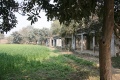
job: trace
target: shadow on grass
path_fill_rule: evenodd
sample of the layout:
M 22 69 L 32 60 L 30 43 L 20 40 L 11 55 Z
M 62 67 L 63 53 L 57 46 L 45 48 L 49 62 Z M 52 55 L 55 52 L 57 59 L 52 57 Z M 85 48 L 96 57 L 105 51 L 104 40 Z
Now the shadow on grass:
M 6 53 L 0 53 L 0 80 L 85 80 L 89 78 L 89 76 L 99 76 L 96 74 L 97 75 L 92 74 L 92 69 L 93 71 L 97 69 L 94 69 L 90 68 L 91 65 L 92 68 L 93 64 L 85 61 L 82 61 L 82 59 L 75 58 L 75 56 L 71 55 L 61 55 L 53 57 L 51 57 L 48 59 L 41 62 L 41 61 L 35 59 L 33 60 L 29 60 L 25 57 L 20 55 L 10 55 Z M 84 67 L 87 66 L 89 67 L 89 68 Z
M 99 80 L 99 69 L 94 62 L 90 62 L 89 60 L 87 61 L 78 57 L 77 55 L 71 54 L 65 54 L 64 56 L 74 61 L 74 64 L 77 64 L 79 66 L 77 70 L 78 73 L 77 74 L 82 76 L 85 77 L 87 76 L 92 77 L 96 77 L 96 79 L 91 79 L 89 80 L 96 80 L 97 79 L 98 80 Z M 87 77 L 87 79 L 88 79 L 88 78 Z M 81 80 L 81 79 L 80 78 L 80 80 Z

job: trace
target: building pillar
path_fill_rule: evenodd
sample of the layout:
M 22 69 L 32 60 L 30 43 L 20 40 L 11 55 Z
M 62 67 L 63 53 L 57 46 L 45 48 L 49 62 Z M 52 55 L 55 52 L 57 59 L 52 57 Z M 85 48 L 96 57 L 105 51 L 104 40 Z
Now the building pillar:
M 95 54 L 95 36 L 93 36 L 93 51 Z
M 49 38 L 49 47 L 52 47 L 52 40 L 53 39 Z
M 62 39 L 61 43 L 62 41 L 62 49 L 63 49 L 65 44 L 64 43 L 64 38 L 60 38 Z
M 81 34 L 81 53 L 83 50 L 83 34 Z
M 113 41 L 115 41 L 114 37 L 114 33 L 112 34 L 111 45 L 111 56 L 114 57 L 115 55 L 115 42 Z
M 75 36 L 76 35 L 72 34 L 72 49 L 75 50 L 76 46 L 76 41 Z
M 53 47 L 55 47 L 55 39 L 53 39 Z
M 60 46 L 62 49 L 62 39 L 60 39 Z
M 47 47 L 48 45 L 48 39 L 46 39 L 45 44 Z M 39 42 L 36 43 L 39 44 Z

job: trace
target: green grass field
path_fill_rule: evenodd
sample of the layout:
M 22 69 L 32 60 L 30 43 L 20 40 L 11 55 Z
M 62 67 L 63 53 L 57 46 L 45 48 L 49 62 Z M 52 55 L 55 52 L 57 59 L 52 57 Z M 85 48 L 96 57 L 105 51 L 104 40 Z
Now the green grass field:
M 60 54 L 60 52 L 58 51 L 53 51 L 48 48 L 44 46 L 36 45 L 27 45 L 9 44 L 0 44 L 0 80 L 83 80 L 88 79 L 91 77 L 93 78 L 90 80 L 94 80 L 98 79 L 99 80 L 98 73 L 98 68 L 95 67 L 93 62 L 86 61 L 82 59 L 81 59 L 75 55 L 71 54 Z

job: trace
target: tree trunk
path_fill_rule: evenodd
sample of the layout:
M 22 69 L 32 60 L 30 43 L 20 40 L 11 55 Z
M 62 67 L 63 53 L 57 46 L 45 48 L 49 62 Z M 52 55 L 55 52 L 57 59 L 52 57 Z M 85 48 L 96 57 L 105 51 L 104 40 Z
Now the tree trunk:
M 100 67 L 100 80 L 111 80 L 112 79 L 111 64 L 111 58 L 110 47 L 111 39 L 113 31 L 114 23 L 114 0 L 104 0 L 104 18 L 102 32 L 102 37 L 100 41 L 99 57 Z

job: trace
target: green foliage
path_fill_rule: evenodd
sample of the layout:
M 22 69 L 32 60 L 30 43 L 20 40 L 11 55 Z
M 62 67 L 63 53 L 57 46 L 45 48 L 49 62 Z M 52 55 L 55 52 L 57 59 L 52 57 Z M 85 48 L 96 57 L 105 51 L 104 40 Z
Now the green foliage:
M 73 19 L 69 25 L 62 24 L 61 26 L 62 26 L 60 34 L 62 37 L 69 35 L 74 34 L 76 33 L 80 26 L 80 24 L 76 22 L 75 22 Z
M 36 22 L 39 20 L 36 18 L 40 18 L 39 14 L 43 9 L 46 13 L 46 15 L 48 20 L 52 20 L 56 19 L 60 21 L 60 23 L 64 23 L 69 24 L 73 19 L 76 22 L 80 23 L 80 20 L 82 20 L 82 18 L 86 18 L 87 20 L 92 14 L 96 14 L 98 15 L 100 20 L 103 20 L 103 12 L 104 12 L 103 8 L 104 4 L 104 0 L 72 0 L 53 0 L 53 3 L 51 3 L 51 0 L 24 0 L 22 4 L 21 3 L 19 7 L 19 4 L 14 0 L 1 0 L 0 3 L 1 8 L 0 9 L 0 28 L 1 30 L 6 32 L 10 30 L 14 27 L 15 27 L 17 22 L 16 18 L 14 14 L 14 12 L 18 12 L 20 10 L 24 11 L 22 12 L 28 15 L 28 20 L 31 21 L 31 24 Z M 115 4 L 114 9 L 115 9 L 114 11 L 115 17 L 114 15 L 115 21 L 115 23 L 119 24 L 120 19 L 119 12 L 120 12 L 119 5 L 120 1 L 119 0 L 115 0 L 114 3 Z M 116 30 L 115 31 L 116 33 Z
M 13 32 L 11 35 L 13 36 L 13 43 L 15 43 L 20 44 L 22 39 L 22 38 L 21 34 L 16 31 L 17 32 Z
M 61 24 L 60 23 L 58 20 L 57 20 L 53 21 L 53 23 L 51 25 L 51 27 L 52 35 L 56 35 L 64 37 L 65 36 L 70 35 L 74 33 L 75 35 L 75 33 L 79 28 L 80 24 L 79 24 L 76 22 L 72 20 L 70 24 L 68 25 L 64 25 L 67 23 Z
M 23 45 L 13 44 L 15 45 L 7 44 L 3 44 L 5 45 L 0 45 L 0 79 L 3 80 L 64 80 L 68 79 L 69 80 L 73 80 L 74 78 L 79 79 L 88 79 L 89 77 L 90 76 L 95 77 L 99 75 L 94 75 L 90 68 L 91 67 L 87 68 L 87 66 L 91 66 L 93 67 L 91 62 L 86 61 L 81 59 L 76 58 L 74 55 L 63 55 L 57 52 L 57 53 L 52 51 L 47 48 L 43 46 L 33 45 Z M 92 70 L 94 71 L 98 70 L 96 69 L 97 70 Z M 78 77 L 79 76 L 81 77 Z
M 96 2 L 98 1 L 92 0 L 87 0 L 89 1 L 84 0 L 78 1 L 80 0 L 64 0 L 66 1 L 62 0 L 53 0 L 54 4 L 50 3 L 50 0 L 44 0 L 46 1 L 41 0 L 37 1 L 39 0 L 35 0 L 27 1 L 29 0 L 24 0 L 23 8 L 23 12 L 28 13 L 29 13 L 30 17 L 31 15 L 31 20 L 30 18 L 31 22 L 35 17 L 39 15 L 39 13 L 41 10 L 42 8 L 46 13 L 47 19 L 50 20 L 57 19 L 61 22 L 60 23 L 64 22 L 62 23 L 66 22 L 67 23 L 71 22 L 71 20 L 74 20 L 78 22 L 78 24 L 80 20 L 84 17 L 85 17 L 85 18 L 90 16 L 91 14 L 91 12 L 95 12 Z
M 52 34 L 48 28 L 43 28 L 39 30 L 39 41 L 41 42 L 45 42 L 46 38 L 50 36 L 52 35 L 50 34 Z
M 28 26 L 26 27 L 25 27 L 21 30 L 14 32 L 11 34 L 11 38 L 9 35 L 9 38 L 7 39 L 9 39 L 14 43 L 23 43 L 32 44 L 30 43 L 35 44 L 39 44 L 43 42 L 45 43 L 46 38 L 50 36 L 50 34 L 51 34 L 49 29 L 47 28 L 38 29 L 33 27 L 34 26 Z
M 18 8 L 19 4 L 14 0 L 0 0 L 0 31 L 4 32 L 8 32 L 10 30 L 14 27 L 16 27 L 17 22 L 16 17 L 14 13 L 15 12 L 19 11 L 18 10 Z
M 22 36 L 22 43 L 29 42 L 27 43 L 34 42 L 35 42 L 36 38 L 36 36 L 38 36 L 36 33 L 39 31 L 37 30 L 32 26 L 28 26 L 23 28 L 21 29 L 23 30 L 18 31 Z
M 114 18 L 116 23 L 119 24 L 120 20 L 120 8 L 119 3 L 120 5 L 120 0 L 115 0 L 114 3 L 115 4 L 114 11 L 114 16 L 115 14 Z
M 77 64 L 87 66 L 93 66 L 95 64 L 93 62 L 87 61 L 79 58 L 74 55 L 65 55 L 65 57 L 67 57 L 75 61 Z
M 120 57 L 112 57 L 112 63 L 113 67 L 118 68 L 120 69 Z
M 52 36 L 53 35 L 59 35 L 61 31 L 61 26 L 59 21 L 57 20 L 53 21 L 53 23 L 51 25 Z

